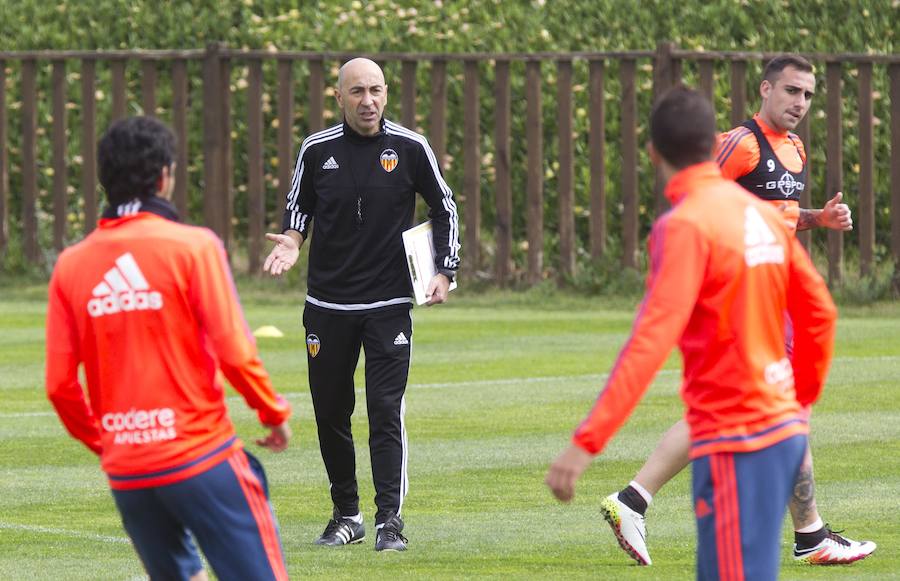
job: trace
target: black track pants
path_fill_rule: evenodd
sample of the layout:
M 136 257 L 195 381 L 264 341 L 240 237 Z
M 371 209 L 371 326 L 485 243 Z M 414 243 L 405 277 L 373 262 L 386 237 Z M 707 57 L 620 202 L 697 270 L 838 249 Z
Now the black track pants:
M 362 346 L 366 356 L 365 371 L 366 396 L 370 435 L 369 442 L 377 512 L 376 523 L 383 523 L 391 513 L 400 513 L 404 496 L 408 487 L 406 466 L 407 450 L 404 422 L 404 395 L 409 371 L 412 331 L 410 307 L 406 306 L 377 311 L 357 312 L 351 314 L 314 308 L 307 304 L 303 316 L 306 335 L 310 390 L 316 419 L 321 452 L 331 486 L 332 501 L 342 515 L 353 515 L 359 513 L 359 500 L 355 469 L 355 453 L 351 430 L 351 416 L 355 408 L 354 374 Z

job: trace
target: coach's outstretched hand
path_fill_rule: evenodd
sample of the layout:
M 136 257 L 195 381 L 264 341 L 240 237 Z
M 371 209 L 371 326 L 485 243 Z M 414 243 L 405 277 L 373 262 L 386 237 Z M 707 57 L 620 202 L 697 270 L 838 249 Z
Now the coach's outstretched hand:
M 575 483 L 593 460 L 593 456 L 579 447 L 571 444 L 564 452 L 560 454 L 550 466 L 545 482 L 557 499 L 563 502 L 570 502 L 574 497 Z
M 266 437 L 255 441 L 257 445 L 268 449 L 274 452 L 282 452 L 288 447 L 288 443 L 292 436 L 292 431 L 287 420 L 281 424 L 276 426 L 264 426 L 271 431 Z
M 303 240 L 298 233 L 292 234 L 280 234 L 266 233 L 266 239 L 276 243 L 264 263 L 264 271 L 269 273 L 274 276 L 279 276 L 290 269 L 297 261 L 299 257 L 299 250 Z

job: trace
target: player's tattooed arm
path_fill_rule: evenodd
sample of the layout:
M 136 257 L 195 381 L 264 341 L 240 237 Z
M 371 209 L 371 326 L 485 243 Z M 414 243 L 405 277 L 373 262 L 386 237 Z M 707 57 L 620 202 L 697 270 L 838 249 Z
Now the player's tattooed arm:
M 800 209 L 799 220 L 798 218 L 797 229 L 799 231 L 808 230 L 819 226 L 818 219 L 818 215 L 823 211 L 818 209 Z
M 841 231 L 848 231 L 853 229 L 852 213 L 848 205 L 842 202 L 843 196 L 842 192 L 837 192 L 833 198 L 827 202 L 822 209 L 800 209 L 800 213 L 797 226 L 797 230 L 806 230 L 815 227 L 821 227 Z

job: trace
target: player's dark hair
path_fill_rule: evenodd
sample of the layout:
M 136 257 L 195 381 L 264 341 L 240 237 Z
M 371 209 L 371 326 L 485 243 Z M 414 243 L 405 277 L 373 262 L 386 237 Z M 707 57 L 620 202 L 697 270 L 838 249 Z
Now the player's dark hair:
M 715 114 L 709 101 L 698 92 L 679 85 L 666 92 L 656 103 L 651 114 L 650 125 L 651 140 L 656 151 L 672 166 L 679 169 L 709 160 L 716 140 Z
M 812 73 L 814 69 L 812 64 L 802 56 L 790 54 L 775 57 L 766 64 L 763 74 L 763 79 L 773 84 L 784 69 L 790 66 L 802 72 Z
M 174 134 L 163 122 L 151 117 L 131 117 L 114 122 L 100 140 L 98 147 L 98 158 L 99 180 L 106 192 L 108 202 L 114 206 L 136 199 L 149 199 L 156 194 L 161 173 L 164 167 L 171 167 L 174 160 L 176 141 Z

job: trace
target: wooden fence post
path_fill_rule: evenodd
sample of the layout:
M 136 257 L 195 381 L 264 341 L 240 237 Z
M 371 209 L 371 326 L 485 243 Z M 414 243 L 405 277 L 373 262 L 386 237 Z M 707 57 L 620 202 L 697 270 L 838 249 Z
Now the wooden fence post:
M 481 191 L 480 186 L 481 178 L 480 134 L 479 73 L 477 60 L 467 60 L 464 64 L 464 119 L 463 188 L 465 200 L 465 239 L 467 271 L 473 274 L 480 269 L 480 258 Z
M 590 164 L 590 253 L 593 260 L 601 259 L 605 253 L 607 230 L 606 214 L 605 147 L 605 135 L 604 60 L 591 60 L 589 64 L 590 104 L 589 154 Z
M 54 213 L 53 242 L 55 250 L 60 251 L 64 248 L 68 213 L 67 200 L 67 180 L 66 147 L 67 126 L 66 121 L 66 67 L 65 60 L 53 60 L 51 78 L 52 104 L 52 115 L 53 119 L 52 132 L 53 203 Z
M 7 148 L 8 134 L 6 99 L 6 61 L 0 59 L 0 259 L 5 255 L 9 238 L 8 222 L 9 208 L 9 177 Z
M 869 276 L 873 271 L 875 239 L 874 152 L 873 107 L 872 80 L 872 62 L 860 63 L 858 70 L 859 78 L 858 94 L 859 106 L 859 192 L 858 213 L 860 265 L 860 276 Z
M 657 46 L 654 68 L 654 101 L 658 100 L 673 86 L 675 66 L 672 55 L 675 45 L 671 42 L 661 42 Z M 655 185 L 654 189 L 655 199 L 655 210 L 657 216 L 661 215 L 669 208 L 669 204 L 664 195 L 664 185 L 661 168 L 655 170 Z
M 743 60 L 736 60 L 731 63 L 731 95 L 732 99 L 731 124 L 734 128 L 746 119 L 747 100 L 746 77 L 747 62 Z
M 122 59 L 115 59 L 110 62 L 111 78 L 112 108 L 110 121 L 110 125 L 114 122 L 125 117 L 127 108 L 127 99 L 126 95 L 127 89 L 126 74 L 126 62 L 124 58 Z
M 96 159 L 97 139 L 96 116 L 96 61 L 90 58 L 85 58 L 81 64 L 81 136 L 82 166 L 81 194 L 84 198 L 84 234 L 87 235 L 95 229 L 98 216 L 98 200 Z
M 176 178 L 174 196 L 174 202 L 179 214 L 185 222 L 190 222 L 187 197 L 189 150 L 187 122 L 188 95 L 187 62 L 183 59 L 176 59 L 172 65 L 172 81 L 173 103 L 172 110 L 173 126 L 178 142 L 178 146 L 176 154 Z
M 224 182 L 223 177 L 222 155 L 223 149 L 221 123 L 222 100 L 221 87 L 221 46 L 215 42 L 207 46 L 203 67 L 203 99 L 204 189 L 203 193 L 204 223 L 222 238 L 224 234 L 224 226 L 221 222 L 222 191 Z
M 511 123 L 510 62 L 506 60 L 497 60 L 495 66 L 495 192 L 496 218 L 495 222 L 496 236 L 495 272 L 498 284 L 504 285 L 509 282 L 512 258 L 512 207 L 510 133 Z
M 22 203 L 22 229 L 23 249 L 26 259 L 33 263 L 37 263 L 41 256 L 38 241 L 38 228 L 36 207 L 37 201 L 37 156 L 36 147 L 37 125 L 36 61 L 32 59 L 25 59 L 22 64 L 22 95 L 21 99 L 22 129 L 22 166 L 23 180 Z
M 575 235 L 574 204 L 574 154 L 573 131 L 572 60 L 558 60 L 557 65 L 557 120 L 559 156 L 558 185 L 559 260 L 560 275 L 571 277 L 575 274 L 576 262 L 575 250 L 576 246 Z
M 291 60 L 284 59 L 278 61 L 277 69 L 278 87 L 278 103 L 277 107 L 278 121 L 277 141 L 278 147 L 278 185 L 277 189 L 281 195 L 277 197 L 282 203 L 291 186 L 296 152 L 292 144 L 293 106 L 294 101 L 293 80 L 293 69 Z
M 620 62 L 622 116 L 621 123 L 622 151 L 622 203 L 623 207 L 622 226 L 622 265 L 628 268 L 637 268 L 637 263 L 639 230 L 638 213 L 638 157 L 637 124 L 636 71 L 636 60 L 627 57 Z
M 220 69 L 219 82 L 221 97 L 219 115 L 219 121 L 221 146 L 221 168 L 222 172 L 220 184 L 221 188 L 219 210 L 219 221 L 221 225 L 221 235 L 226 251 L 230 253 L 233 236 L 233 228 L 232 224 L 234 195 L 233 188 L 233 166 L 231 128 L 231 121 L 230 58 L 224 57 L 219 60 Z
M 249 65 L 247 103 L 248 151 L 248 189 L 247 193 L 248 211 L 248 272 L 252 275 L 261 275 L 261 257 L 266 224 L 263 152 L 263 115 L 262 111 L 263 77 L 261 60 L 252 60 Z
M 324 129 L 325 91 L 324 62 L 322 58 L 309 60 L 309 117 L 308 122 L 310 134 Z M 288 191 L 285 186 L 284 191 Z
M 528 255 L 527 279 L 529 284 L 535 284 L 543 278 L 543 182 L 544 172 L 543 161 L 543 133 L 541 95 L 541 61 L 529 60 L 526 64 L 526 141 L 528 166 L 526 187 L 527 203 L 527 227 Z
M 401 105 L 401 124 L 408 129 L 412 131 L 417 131 L 416 126 L 416 79 L 417 61 L 413 60 L 402 60 L 401 87 L 402 92 Z
M 145 115 L 156 117 L 156 87 L 158 74 L 156 61 L 152 60 L 144 60 L 141 64 L 142 76 L 141 80 L 142 106 Z
M 699 72 L 699 88 L 702 94 L 712 103 L 715 109 L 715 95 L 714 60 L 710 59 L 701 59 L 698 64 Z
M 842 83 L 840 62 L 829 62 L 826 67 L 827 118 L 826 181 L 826 201 L 843 189 L 843 170 L 841 96 Z M 828 275 L 829 284 L 838 286 L 842 282 L 843 264 L 843 236 L 841 232 L 829 229 L 827 233 L 829 262 Z
M 429 131 L 429 140 L 439 165 L 442 171 L 446 169 L 446 106 L 447 96 L 446 92 L 447 86 L 446 72 L 447 60 L 433 60 L 430 74 L 431 80 L 431 92 L 430 96 L 431 108 Z

